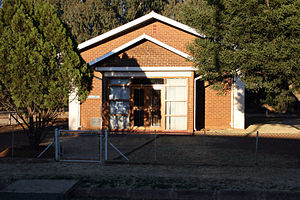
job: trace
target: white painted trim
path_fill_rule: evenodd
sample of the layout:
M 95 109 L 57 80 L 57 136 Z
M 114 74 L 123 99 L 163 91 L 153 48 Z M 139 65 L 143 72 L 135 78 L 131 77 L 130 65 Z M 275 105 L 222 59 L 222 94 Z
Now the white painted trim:
M 145 39 L 154 43 L 166 49 L 183 57 L 187 59 L 193 59 L 189 55 L 183 52 L 168 45 L 152 37 L 145 34 L 142 34 L 142 35 L 120 46 L 115 49 L 92 61 L 88 63 L 90 66 L 95 64 L 121 51 Z
M 80 103 L 78 99 L 77 93 L 77 89 L 69 95 L 69 114 L 68 125 L 70 130 L 78 130 L 80 126 Z
M 98 95 L 88 95 L 87 99 L 100 99 L 100 96 Z
M 193 67 L 96 67 L 95 69 L 96 71 L 107 72 L 105 71 L 114 72 L 118 71 L 121 72 L 130 72 L 128 71 L 135 72 L 140 72 L 157 71 L 196 71 L 197 69 Z
M 193 72 L 104 72 L 104 76 L 107 77 L 149 77 L 147 78 L 152 77 L 191 77 Z
M 231 128 L 234 128 L 234 80 L 232 81 L 231 92 L 231 120 L 230 124 Z
M 234 77 L 235 82 L 234 83 L 232 86 L 232 88 L 231 95 L 232 95 L 231 99 L 232 103 L 231 120 L 231 127 L 234 128 L 241 129 L 245 129 L 245 85 L 241 80 L 239 77 Z
M 78 128 L 76 129 L 80 129 L 81 127 L 81 105 L 79 100 L 78 105 Z
M 158 14 L 153 11 L 148 14 L 134 20 L 130 22 L 105 33 L 91 39 L 78 45 L 78 49 L 80 50 L 96 43 L 115 35 L 133 27 L 143 23 L 151 19 L 155 19 L 175 27 L 192 34 L 201 37 L 205 37 L 205 35 L 199 33 L 194 29 L 188 26 L 176 21 L 166 17 Z

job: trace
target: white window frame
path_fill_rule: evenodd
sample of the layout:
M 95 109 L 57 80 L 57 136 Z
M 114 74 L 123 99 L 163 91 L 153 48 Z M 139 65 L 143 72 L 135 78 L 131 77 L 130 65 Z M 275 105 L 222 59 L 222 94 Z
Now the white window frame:
M 166 79 L 165 92 L 165 97 L 166 95 L 165 104 L 165 126 L 166 130 L 187 130 L 187 121 L 188 103 L 188 78 L 168 78 Z M 185 102 L 186 105 L 185 114 L 166 114 L 168 113 L 167 108 L 167 103 L 169 102 Z M 167 98 L 168 87 L 185 87 L 185 93 L 186 93 L 183 99 L 178 100 L 174 100 L 168 99 Z M 178 129 L 166 128 L 168 127 L 167 122 L 168 122 L 167 118 L 171 118 L 174 117 L 185 117 L 186 121 L 186 124 L 184 125 L 184 129 Z M 184 79 L 186 80 L 185 85 L 181 84 L 168 85 L 167 83 L 167 79 Z

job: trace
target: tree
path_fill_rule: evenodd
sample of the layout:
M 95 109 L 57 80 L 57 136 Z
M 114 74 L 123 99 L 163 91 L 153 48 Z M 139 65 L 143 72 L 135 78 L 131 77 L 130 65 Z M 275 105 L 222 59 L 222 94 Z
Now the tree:
M 157 1 L 149 0 L 128 0 L 124 1 L 124 8 L 123 19 L 123 23 L 126 23 L 131 21 L 137 18 L 141 17 L 146 14 L 152 11 L 154 11 L 158 13 L 162 13 L 167 5 L 169 4 L 168 0 L 155 0 Z
M 245 83 L 247 89 L 262 94 L 262 102 L 271 106 L 276 110 L 282 112 L 286 111 L 288 103 L 295 99 L 291 92 L 299 91 L 300 83 L 299 52 L 299 24 L 300 0 L 289 0 L 285 1 L 275 0 L 270 1 L 260 0 L 238 0 L 234 1 L 218 0 L 191 0 L 191 4 L 185 4 L 184 11 L 180 19 L 205 35 L 205 39 L 198 39 L 188 47 L 190 51 L 198 70 L 199 75 L 202 75 L 203 79 L 215 85 L 222 85 L 222 87 L 230 85 L 233 76 L 239 75 Z
M 82 59 L 77 49 L 77 44 L 73 42 L 69 33 L 68 33 L 59 19 L 54 8 L 47 3 L 33 0 L 12 0 L 3 2 L 3 7 L 0 11 L 0 102 L 7 110 L 11 110 L 17 113 L 20 124 L 26 132 L 30 143 L 33 147 L 37 147 L 45 135 L 45 128 L 51 125 L 55 120 L 60 109 L 68 104 L 68 97 L 71 92 L 77 92 L 80 100 L 84 100 L 91 88 L 92 69 L 88 68 Z
M 105 1 L 93 0 L 45 0 L 54 6 L 62 21 L 67 25 L 77 42 L 80 43 L 97 36 L 121 25 L 127 23 L 152 11 L 162 14 L 162 13 L 172 17 L 177 13 L 178 9 L 172 9 L 175 5 L 179 4 L 180 0 L 159 0 L 155 1 L 151 0 L 109 0 Z
M 83 1 L 81 0 L 46 0 L 50 3 L 55 6 L 59 15 L 61 19 L 70 29 L 72 34 L 77 42 L 80 43 L 97 36 L 116 27 L 120 25 L 117 15 L 113 9 L 110 1 L 88 0 Z

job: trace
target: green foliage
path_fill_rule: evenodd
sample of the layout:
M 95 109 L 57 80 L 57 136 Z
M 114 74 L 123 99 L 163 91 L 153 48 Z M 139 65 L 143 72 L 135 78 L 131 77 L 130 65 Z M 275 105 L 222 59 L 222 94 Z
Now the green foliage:
M 116 14 L 110 4 L 110 1 L 88 0 L 84 1 L 80 0 L 45 0 L 54 5 L 61 19 L 70 29 L 72 34 L 77 42 L 80 43 L 87 40 L 97 36 L 115 27 L 120 25 Z
M 300 85 L 299 50 L 299 24 L 300 0 L 290 0 L 286 1 L 274 0 L 268 5 L 265 0 L 238 0 L 234 1 L 216 0 L 200 0 L 184 5 L 184 13 L 181 17 L 182 21 L 195 28 L 207 37 L 204 39 L 198 39 L 188 47 L 190 51 L 198 70 L 199 75 L 202 75 L 204 80 L 214 83 L 230 84 L 232 76 L 239 75 L 246 85 L 246 88 L 253 91 L 263 91 L 262 103 L 266 103 L 281 112 L 285 112 L 287 108 L 288 103 L 295 100 L 291 92 L 299 91 Z
M 152 11 L 169 16 L 174 16 L 177 12 L 179 8 L 178 5 L 182 2 L 177 0 L 155 0 L 157 1 L 149 0 L 107 0 L 103 1 L 95 0 L 45 0 L 52 4 L 55 8 L 62 21 L 70 28 L 72 34 L 77 42 L 80 43 L 97 36 L 110 30 L 144 15 Z M 176 6 L 176 10 L 172 8 Z
M 144 15 L 152 11 L 154 11 L 158 13 L 162 13 L 162 12 L 167 5 L 168 5 L 168 1 L 166 0 L 155 0 L 157 1 L 149 0 L 128 0 L 124 1 L 124 6 L 123 23 L 126 23 Z
M 32 0 L 12 0 L 10 1 L 4 1 L 3 9 L 0 9 L 0 101 L 7 109 L 15 111 L 21 119 L 21 123 L 24 129 L 28 130 L 29 139 L 32 145 L 38 145 L 42 138 L 44 128 L 53 122 L 57 115 L 57 111 L 67 105 L 69 95 L 76 87 L 81 100 L 85 99 L 91 87 L 91 78 L 92 70 L 83 62 L 77 49 L 77 45 L 72 41 L 70 36 L 65 29 L 52 6 L 46 3 Z

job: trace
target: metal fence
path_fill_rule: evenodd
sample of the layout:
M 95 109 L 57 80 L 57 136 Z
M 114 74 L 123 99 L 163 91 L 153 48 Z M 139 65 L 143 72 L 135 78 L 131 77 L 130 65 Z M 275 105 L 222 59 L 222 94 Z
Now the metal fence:
M 4 111 L 0 111 L 0 127 L 3 126 L 12 125 L 16 125 L 19 123 L 13 118 L 15 118 L 21 122 L 22 122 L 20 118 L 16 113 L 17 112 Z M 58 118 L 64 119 L 68 118 L 68 112 L 63 110 L 59 112 L 58 113 L 57 119 Z
M 300 134 L 278 133 L 266 134 L 257 132 L 251 135 L 247 134 L 233 133 L 225 135 L 221 133 L 208 133 L 204 132 L 197 135 L 190 136 L 184 135 L 166 135 L 156 134 L 156 131 L 147 134 L 141 133 L 111 133 L 106 131 L 105 134 L 98 131 L 88 131 L 82 132 L 61 130 L 56 133 L 60 136 L 56 144 L 56 149 L 58 149 L 57 158 L 61 161 L 82 161 L 86 162 L 95 161 L 99 162 L 104 161 L 111 163 L 154 164 L 171 165 L 200 165 L 223 166 L 253 166 L 295 168 L 300 167 Z
M 103 134 L 99 131 L 66 130 L 55 129 L 55 160 L 58 161 L 81 162 L 102 162 L 102 146 Z
M 16 125 L 17 124 L 16 120 L 12 117 L 12 115 L 18 119 L 18 117 L 15 112 L 0 111 L 0 126 L 12 125 Z
M 117 162 L 147 164 L 185 165 L 201 165 L 224 166 L 256 166 L 289 167 L 300 167 L 300 133 L 293 136 L 287 133 L 281 133 L 265 134 L 257 132 L 251 136 L 238 133 L 229 135 L 203 133 L 203 134 L 191 136 L 175 135 L 156 135 L 154 131 L 152 134 L 130 134 L 110 135 L 109 140 L 118 147 L 121 152 L 128 158 L 128 161 L 121 156 L 110 151 L 108 161 Z

